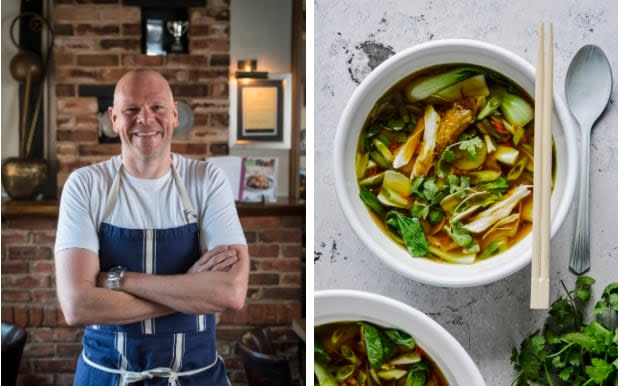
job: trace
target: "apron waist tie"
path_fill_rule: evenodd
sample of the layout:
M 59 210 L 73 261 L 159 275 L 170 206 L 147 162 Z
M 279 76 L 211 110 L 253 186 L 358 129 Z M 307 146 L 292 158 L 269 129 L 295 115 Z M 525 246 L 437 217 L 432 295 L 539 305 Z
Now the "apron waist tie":
M 213 367 L 221 357 L 216 355 L 214 362 L 204 367 L 188 371 L 179 372 L 165 367 L 159 367 L 139 372 L 120 369 L 109 368 L 96 363 L 89 359 L 82 350 L 82 357 L 86 364 L 101 371 L 120 375 L 120 386 L 126 385 L 130 383 L 136 382 L 148 379 L 159 378 L 169 378 L 168 383 L 172 386 L 178 386 L 177 379 L 183 376 L 188 376 L 200 373 Z

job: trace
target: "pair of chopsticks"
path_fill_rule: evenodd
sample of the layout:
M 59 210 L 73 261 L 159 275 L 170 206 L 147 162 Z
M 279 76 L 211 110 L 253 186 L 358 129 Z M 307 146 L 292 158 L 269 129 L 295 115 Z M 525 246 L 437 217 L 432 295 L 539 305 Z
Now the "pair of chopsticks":
M 533 216 L 533 242 L 531 272 L 531 290 L 530 307 L 534 309 L 547 309 L 549 305 L 550 261 L 550 212 L 551 172 L 552 158 L 551 148 L 552 140 L 551 131 L 553 87 L 553 38 L 552 23 L 547 24 L 547 43 L 544 37 L 544 23 L 540 23 L 539 29 L 537 53 L 535 91 L 534 145 Z

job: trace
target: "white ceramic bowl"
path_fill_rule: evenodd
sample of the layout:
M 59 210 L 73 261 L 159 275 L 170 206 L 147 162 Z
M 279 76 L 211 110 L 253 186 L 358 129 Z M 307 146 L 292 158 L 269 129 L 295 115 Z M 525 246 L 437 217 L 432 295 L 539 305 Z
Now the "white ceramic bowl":
M 376 101 L 391 87 L 404 77 L 425 68 L 440 64 L 455 63 L 468 63 L 492 69 L 506 76 L 527 91 L 530 95 L 534 95 L 535 68 L 520 57 L 500 47 L 479 41 L 455 39 L 428 42 L 412 47 L 393 56 L 372 71 L 355 91 L 345 107 L 337 128 L 334 147 L 334 161 L 335 183 L 338 200 L 348 221 L 358 237 L 373 253 L 394 270 L 417 281 L 432 285 L 450 287 L 464 287 L 481 285 L 496 281 L 517 271 L 530 262 L 532 246 L 531 233 L 503 253 L 470 265 L 462 265 L 439 263 L 428 259 L 411 257 L 405 249 L 390 239 L 377 225 L 360 199 L 354 164 L 357 142 L 368 113 Z M 552 130 L 556 153 L 556 171 L 554 188 L 551 199 L 551 236 L 555 234 L 564 220 L 572 202 L 576 183 L 577 159 L 574 128 L 567 109 L 562 101 L 554 95 L 554 108 L 552 120 Z
M 412 335 L 418 344 L 438 366 L 451 386 L 484 386 L 485 383 L 479 370 L 466 351 L 452 335 L 430 317 L 418 310 L 401 302 L 379 295 L 367 292 L 351 290 L 325 290 L 315 292 L 315 309 L 314 325 L 317 326 L 329 323 L 345 321 L 367 321 L 382 326 L 400 329 Z

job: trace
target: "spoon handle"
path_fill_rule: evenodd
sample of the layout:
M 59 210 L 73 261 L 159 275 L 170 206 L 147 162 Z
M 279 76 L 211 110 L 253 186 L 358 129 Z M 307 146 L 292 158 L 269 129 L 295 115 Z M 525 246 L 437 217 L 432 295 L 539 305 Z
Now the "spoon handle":
M 581 147 L 581 151 L 582 159 L 580 165 L 580 184 L 576 223 L 575 238 L 573 239 L 569 267 L 571 271 L 578 275 L 581 275 L 590 269 L 589 232 L 589 183 L 590 145 L 590 129 L 586 130 L 582 130 Z

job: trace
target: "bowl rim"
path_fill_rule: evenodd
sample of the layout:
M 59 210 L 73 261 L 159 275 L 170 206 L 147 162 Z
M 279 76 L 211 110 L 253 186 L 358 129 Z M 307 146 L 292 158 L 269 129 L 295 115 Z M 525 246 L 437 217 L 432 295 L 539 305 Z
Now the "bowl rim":
M 456 338 L 452 335 L 440 324 L 422 311 L 400 301 L 375 293 L 357 290 L 345 289 L 329 289 L 315 292 L 314 301 L 315 307 L 314 326 L 341 321 L 348 321 L 363 320 L 387 327 L 391 327 L 401 329 L 411 334 L 423 349 L 438 366 L 451 385 L 457 385 L 464 379 L 466 385 L 484 386 L 485 382 L 477 365 Z M 350 307 L 351 312 L 342 312 L 340 306 L 343 302 Z M 429 340 L 433 344 L 426 344 Z M 415 332 L 411 331 L 413 326 Z
M 399 66 L 407 61 L 412 57 L 434 51 L 442 52 L 449 49 L 487 55 L 489 59 L 510 64 L 514 72 L 521 72 L 522 76 L 534 82 L 535 74 L 534 66 L 521 57 L 506 49 L 496 45 L 478 40 L 464 39 L 445 39 L 421 43 L 403 50 L 389 58 L 373 70 L 354 91 L 344 108 L 337 126 L 334 144 L 333 157 L 336 195 L 345 217 L 355 233 L 374 255 L 381 259 L 387 266 L 405 276 L 426 284 L 445 287 L 465 287 L 478 286 L 494 282 L 510 275 L 521 269 L 531 262 L 531 234 L 519 242 L 517 253 L 522 257 L 509 260 L 489 270 L 481 270 L 495 257 L 466 266 L 450 264 L 418 262 L 425 259 L 417 259 L 412 263 L 391 257 L 372 238 L 372 233 L 362 226 L 359 215 L 352 206 L 351 199 L 360 200 L 351 196 L 345 180 L 346 170 L 345 147 L 348 141 L 346 136 L 351 122 L 358 115 L 355 111 L 373 87 L 388 78 L 385 70 Z M 555 235 L 567 216 L 573 200 L 577 175 L 577 156 L 573 123 L 565 104 L 558 96 L 554 87 L 553 104 L 553 137 L 563 137 L 565 157 L 564 161 L 565 167 L 563 194 L 560 202 L 556 202 L 556 209 L 552 209 L 551 236 Z M 384 92 L 394 85 L 396 81 L 389 83 Z M 420 70 L 439 63 L 419 67 Z M 440 264 L 439 273 L 432 272 Z M 552 207 L 555 196 L 552 191 Z M 376 226 L 375 230 L 384 233 Z M 514 249 L 514 245 L 506 253 Z M 461 63 L 467 61 L 462 58 Z

